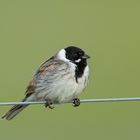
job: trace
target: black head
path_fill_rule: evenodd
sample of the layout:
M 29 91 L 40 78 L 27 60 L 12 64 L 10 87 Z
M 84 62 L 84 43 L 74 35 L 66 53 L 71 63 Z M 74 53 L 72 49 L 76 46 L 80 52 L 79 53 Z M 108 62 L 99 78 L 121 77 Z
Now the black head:
M 66 59 L 70 60 L 72 63 L 76 64 L 75 75 L 76 82 L 78 83 L 78 78 L 82 77 L 82 76 L 84 73 L 84 71 L 87 65 L 87 59 L 90 58 L 86 53 L 85 55 L 85 53 L 82 49 L 72 46 L 65 48 L 65 55 Z
M 68 46 L 70 47 L 65 48 L 66 54 L 65 54 L 67 59 L 76 64 L 84 62 L 82 63 L 85 63 L 88 58 L 91 58 L 89 56 L 85 54 L 85 52 L 81 49 L 77 47 L 73 46 Z

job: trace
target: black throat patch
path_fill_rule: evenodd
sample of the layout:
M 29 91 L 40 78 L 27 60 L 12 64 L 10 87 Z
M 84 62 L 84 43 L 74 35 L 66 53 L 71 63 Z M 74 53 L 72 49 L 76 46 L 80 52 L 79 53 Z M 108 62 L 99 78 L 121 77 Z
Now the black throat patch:
M 80 60 L 82 61 L 78 63 L 74 63 L 76 64 L 75 75 L 76 82 L 78 83 L 78 78 L 82 77 L 84 73 L 84 71 L 87 65 L 87 63 L 86 59 L 82 59 L 84 60 Z

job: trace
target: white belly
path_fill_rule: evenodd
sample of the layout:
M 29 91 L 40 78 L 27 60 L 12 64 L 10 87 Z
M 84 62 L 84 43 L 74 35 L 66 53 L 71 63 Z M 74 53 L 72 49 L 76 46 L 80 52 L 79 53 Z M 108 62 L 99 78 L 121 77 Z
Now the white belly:
M 84 90 L 88 83 L 88 78 L 89 70 L 88 65 L 85 69 L 85 71 L 82 77 L 80 78 L 78 78 L 78 83 L 76 82 L 75 77 L 74 77 L 70 79 L 59 82 L 52 93 L 53 94 L 49 94 L 47 97 L 56 102 L 62 103 L 72 101 L 73 99 L 78 97 L 83 90 Z
M 52 88 L 50 88 L 50 90 L 45 91 L 41 93 L 39 93 L 37 98 L 40 100 L 41 98 L 41 100 L 48 99 L 52 100 L 52 102 L 57 103 L 62 103 L 72 101 L 75 97 L 76 99 L 85 88 L 87 86 L 88 80 L 88 78 L 89 70 L 88 65 L 85 69 L 83 76 L 80 78 L 78 78 L 78 82 L 76 82 L 74 70 L 73 73 L 71 76 L 71 77 L 66 75 L 66 77 L 59 80 L 60 81 L 55 82 L 52 84 Z

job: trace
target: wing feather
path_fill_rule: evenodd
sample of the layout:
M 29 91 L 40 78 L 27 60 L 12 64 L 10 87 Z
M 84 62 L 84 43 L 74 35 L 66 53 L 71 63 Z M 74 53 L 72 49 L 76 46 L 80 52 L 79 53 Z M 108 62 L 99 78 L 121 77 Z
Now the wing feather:
M 28 85 L 25 93 L 26 97 L 26 98 L 33 94 L 33 93 L 38 92 L 38 94 L 42 90 L 46 88 L 44 84 L 45 82 L 46 84 L 50 82 L 54 79 L 55 79 L 60 76 L 59 73 L 61 71 L 63 71 L 65 75 L 65 73 L 68 67 L 68 63 L 67 65 L 64 61 L 55 59 L 53 56 L 52 58 L 51 58 L 43 63 L 36 72 L 32 79 L 29 83 L 29 85 Z

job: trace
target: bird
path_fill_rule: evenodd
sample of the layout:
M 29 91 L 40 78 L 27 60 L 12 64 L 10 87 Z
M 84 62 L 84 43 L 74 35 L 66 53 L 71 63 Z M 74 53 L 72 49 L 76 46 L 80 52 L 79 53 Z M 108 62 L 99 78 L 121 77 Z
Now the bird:
M 85 53 L 82 49 L 75 46 L 69 46 L 60 50 L 54 55 L 43 63 L 40 66 L 33 76 L 33 77 L 26 89 L 25 94 L 25 98 L 21 101 L 23 102 L 40 101 L 44 101 L 46 102 L 45 107 L 49 107 L 50 109 L 54 109 L 54 104 L 59 104 L 68 102 L 72 102 L 74 107 L 78 107 L 80 104 L 80 99 L 78 98 L 88 84 L 89 78 L 89 67 L 87 63 L 87 59 L 91 57 Z M 30 105 L 28 104 L 24 105 L 18 104 L 19 105 L 14 105 L 9 111 L 2 116 L 2 119 L 10 120 L 12 119 L 24 109 L 28 106 Z

